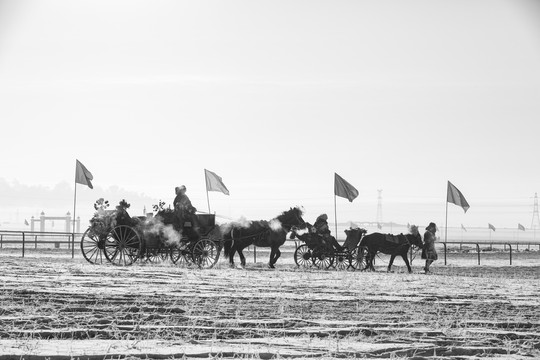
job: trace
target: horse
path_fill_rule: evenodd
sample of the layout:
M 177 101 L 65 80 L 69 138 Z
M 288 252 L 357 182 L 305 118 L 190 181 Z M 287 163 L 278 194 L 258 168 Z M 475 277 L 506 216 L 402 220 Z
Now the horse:
M 408 259 L 407 254 L 411 246 L 417 246 L 422 249 L 423 245 L 421 236 L 418 231 L 413 231 L 413 234 L 401 234 L 396 236 L 389 234 L 374 233 L 364 236 L 359 245 L 367 248 L 366 267 L 362 270 L 367 270 L 368 268 L 372 271 L 376 271 L 373 265 L 374 258 L 379 251 L 387 255 L 391 255 L 387 271 L 391 273 L 391 267 L 396 256 L 400 255 L 403 259 L 408 269 L 408 273 L 413 273 Z
M 248 246 L 253 245 L 260 247 L 270 247 L 271 249 L 268 267 L 274 268 L 277 261 L 281 254 L 279 247 L 285 243 L 288 234 L 293 228 L 305 224 L 302 218 L 303 212 L 299 207 L 295 207 L 289 209 L 270 221 L 258 220 L 260 221 L 251 221 L 247 224 L 238 224 L 234 223 L 225 225 L 224 236 L 224 255 L 229 257 L 229 265 L 234 268 L 234 255 L 237 251 L 241 261 L 242 268 L 246 265 L 246 261 L 242 251 Z

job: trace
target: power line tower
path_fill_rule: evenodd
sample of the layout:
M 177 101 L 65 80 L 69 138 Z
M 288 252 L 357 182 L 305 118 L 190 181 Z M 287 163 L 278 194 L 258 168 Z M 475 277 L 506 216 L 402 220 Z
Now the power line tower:
M 535 229 L 540 228 L 540 221 L 538 205 L 538 197 L 536 192 L 534 198 L 534 199 L 533 218 L 532 216 L 531 229 L 537 230 Z
M 383 216 L 382 211 L 382 189 L 378 189 L 378 196 L 377 215 L 376 219 L 377 223 L 377 227 L 380 229 L 382 229 Z

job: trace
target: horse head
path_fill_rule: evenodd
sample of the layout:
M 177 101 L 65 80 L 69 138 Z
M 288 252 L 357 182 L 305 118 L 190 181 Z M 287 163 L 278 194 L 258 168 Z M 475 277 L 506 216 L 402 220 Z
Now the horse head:
M 424 244 L 423 243 L 422 238 L 419 232 L 417 231 L 412 231 L 412 233 L 411 234 L 407 234 L 406 236 L 408 240 L 411 245 L 416 246 L 421 249 L 423 249 Z
M 303 210 L 299 207 L 296 207 L 292 208 L 288 209 L 290 210 L 285 211 L 280 215 L 277 218 L 281 223 L 284 226 L 291 228 L 296 226 L 297 227 L 302 226 L 306 223 L 305 222 L 302 217 L 303 213 Z

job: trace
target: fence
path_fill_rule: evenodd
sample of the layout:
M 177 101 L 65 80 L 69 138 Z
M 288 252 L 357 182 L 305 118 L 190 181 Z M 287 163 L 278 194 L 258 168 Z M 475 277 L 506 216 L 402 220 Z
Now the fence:
M 24 258 L 27 247 L 33 245 L 36 250 L 40 244 L 55 244 L 55 247 L 59 247 L 62 244 L 66 244 L 72 250 L 71 253 L 73 259 L 75 255 L 75 238 L 79 239 L 83 235 L 79 233 L 59 232 L 49 232 L 27 231 L 20 231 L 0 230 L 0 249 L 4 248 L 5 245 L 14 244 L 21 245 L 22 258 L 23 256 Z
M 459 252 L 463 252 L 463 245 L 474 245 L 476 251 L 477 257 L 477 262 L 479 266 L 481 263 L 481 252 L 482 254 L 481 246 L 488 246 L 488 251 L 493 251 L 494 247 L 502 247 L 503 252 L 506 252 L 507 247 L 509 250 L 509 265 L 512 265 L 513 259 L 513 251 L 519 251 L 519 246 L 522 245 L 522 247 L 526 246 L 528 251 L 530 251 L 532 246 L 538 246 L 538 250 L 540 251 L 540 242 L 528 242 L 510 241 L 502 243 L 498 242 L 497 243 L 491 242 L 481 242 L 459 241 L 450 241 L 441 243 L 444 250 L 444 264 L 447 265 L 448 245 L 459 245 Z

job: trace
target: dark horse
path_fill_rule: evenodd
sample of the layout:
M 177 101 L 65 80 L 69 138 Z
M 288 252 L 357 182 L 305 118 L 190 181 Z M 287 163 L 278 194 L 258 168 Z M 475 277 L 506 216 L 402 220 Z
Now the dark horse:
M 253 245 L 260 247 L 270 247 L 271 251 L 268 267 L 273 268 L 281 254 L 279 247 L 285 243 L 287 234 L 294 227 L 301 226 L 305 223 L 302 217 L 303 213 L 300 208 L 296 207 L 283 212 L 282 214 L 269 221 L 252 221 L 244 226 L 241 224 L 229 224 L 224 233 L 224 241 L 225 239 L 224 250 L 225 256 L 229 256 L 229 262 L 232 267 L 234 266 L 234 255 L 237 251 L 241 260 L 241 265 L 245 267 L 246 261 L 242 251 L 248 246 Z
M 413 231 L 413 234 L 401 234 L 396 236 L 389 234 L 374 233 L 364 236 L 359 245 L 367 248 L 366 266 L 364 270 L 368 269 L 375 271 L 373 264 L 374 258 L 378 252 L 382 252 L 391 256 L 388 266 L 388 271 L 390 272 L 394 260 L 396 256 L 400 255 L 403 259 L 408 269 L 408 273 L 413 273 L 407 256 L 409 250 L 412 245 L 423 248 L 422 238 L 418 231 Z

